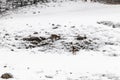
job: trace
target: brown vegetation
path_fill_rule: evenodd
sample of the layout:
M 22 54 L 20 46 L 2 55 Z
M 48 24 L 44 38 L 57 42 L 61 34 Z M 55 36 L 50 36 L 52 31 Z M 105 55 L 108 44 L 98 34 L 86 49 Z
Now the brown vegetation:
M 12 77 L 14 76 L 9 73 L 5 73 L 1 75 L 2 80 L 3 79 L 5 79 L 14 78 Z

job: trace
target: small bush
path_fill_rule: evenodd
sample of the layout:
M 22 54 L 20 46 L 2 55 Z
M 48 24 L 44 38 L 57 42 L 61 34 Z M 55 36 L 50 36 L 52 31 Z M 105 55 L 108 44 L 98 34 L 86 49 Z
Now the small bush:
M 120 23 L 115 23 L 111 21 L 101 21 L 96 23 L 108 26 L 112 26 L 112 28 L 120 28 Z
M 5 73 L 1 75 L 2 80 L 3 79 L 6 79 L 13 78 L 13 75 L 9 73 Z
M 83 40 L 88 38 L 85 36 L 81 36 L 80 35 L 76 36 L 77 41 L 78 40 Z
M 59 35 L 55 34 L 51 34 L 50 38 L 52 41 L 53 42 L 60 39 L 61 37 Z

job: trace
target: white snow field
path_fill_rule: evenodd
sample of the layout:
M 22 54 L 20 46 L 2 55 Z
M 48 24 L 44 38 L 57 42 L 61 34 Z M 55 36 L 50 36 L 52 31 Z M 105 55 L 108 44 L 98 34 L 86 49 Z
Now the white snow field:
M 41 4 L 29 6 L 12 10 L 0 15 L 0 76 L 5 73 L 9 73 L 13 75 L 13 78 L 10 78 L 10 80 L 120 80 L 120 42 L 120 5 L 115 5 L 85 2 L 77 1 L 78 2 L 68 1 L 66 2 L 62 2 Z M 0 80 L 4 80 L 2 77 Z

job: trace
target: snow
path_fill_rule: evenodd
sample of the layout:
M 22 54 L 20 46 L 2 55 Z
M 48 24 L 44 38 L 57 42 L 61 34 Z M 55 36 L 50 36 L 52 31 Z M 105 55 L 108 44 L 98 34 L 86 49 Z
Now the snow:
M 9 11 L 1 16 L 0 21 L 0 75 L 7 72 L 12 74 L 14 78 L 10 79 L 13 80 L 119 80 L 120 78 L 119 70 L 120 70 L 119 56 L 120 54 L 120 34 L 119 36 L 120 30 L 119 25 L 115 28 L 111 25 L 98 24 L 97 22 L 104 21 L 110 21 L 114 24 L 119 23 L 120 18 L 120 5 L 110 5 L 95 3 L 86 2 L 86 3 L 80 1 L 76 2 L 69 1 L 67 2 L 60 3 L 55 3 L 39 4 L 36 6 L 34 5 L 16 9 L 16 10 Z M 52 34 L 60 34 L 63 39 L 58 41 L 54 42 L 52 46 L 48 46 L 40 48 L 40 47 L 33 48 L 29 49 L 25 49 L 23 45 L 20 43 L 22 42 L 26 45 L 30 43 L 25 43 L 22 39 L 22 38 L 30 36 L 30 35 L 37 36 L 49 37 Z M 73 55 L 73 53 L 66 49 L 61 42 L 64 41 L 64 43 L 69 42 L 73 42 L 73 44 L 79 42 L 74 39 L 75 38 L 73 37 L 77 35 L 82 35 L 82 36 L 86 35 L 88 40 L 93 40 L 93 45 L 89 47 L 92 47 L 96 49 L 92 50 L 81 49 L 80 51 L 76 52 L 76 55 Z M 32 34 L 35 32 L 40 32 L 37 34 Z M 53 29 L 54 27 L 58 27 L 58 29 Z M 18 37 L 18 40 L 13 39 Z M 18 49 L 19 46 L 22 49 Z M 0 80 L 2 80 L 2 78 L 0 78 Z M 6 67 L 3 66 L 8 66 Z
M 9 72 L 13 74 L 14 74 L 16 80 L 19 78 L 23 80 L 30 79 L 35 79 L 39 80 L 41 78 L 39 78 L 40 76 L 44 77 L 44 75 L 46 75 L 56 77 L 52 80 L 61 80 L 59 79 L 67 80 L 63 78 L 66 78 L 70 76 L 73 78 L 77 78 L 81 76 L 80 74 L 82 73 L 83 75 L 88 74 L 84 72 L 86 72 L 93 73 L 91 74 L 98 73 L 103 73 L 112 72 L 114 74 L 119 74 L 119 62 L 115 62 L 120 60 L 118 59 L 109 57 L 97 56 L 88 56 L 84 55 L 80 56 L 72 56 L 54 55 L 40 55 L 32 54 L 26 55 L 25 53 L 23 54 L 19 53 L 19 55 L 13 52 L 11 54 L 7 53 L 5 54 L 1 54 L 0 56 L 2 56 L 0 63 L 1 63 L 1 68 L 1 73 L 5 72 Z M 5 65 L 9 66 L 6 68 L 2 68 L 2 67 Z M 57 69 L 59 72 L 59 74 L 56 74 Z M 72 72 L 73 74 L 71 75 L 68 73 Z M 28 68 L 29 66 L 29 70 Z

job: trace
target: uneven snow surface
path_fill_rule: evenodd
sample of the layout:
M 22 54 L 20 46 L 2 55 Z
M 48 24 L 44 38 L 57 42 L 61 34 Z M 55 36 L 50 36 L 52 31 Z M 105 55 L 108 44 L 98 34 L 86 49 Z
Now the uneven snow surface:
M 10 78 L 10 80 L 120 80 L 120 42 L 120 5 L 111 5 L 95 3 L 91 3 L 87 2 L 85 3 L 80 1 L 76 2 L 67 1 L 62 3 L 58 2 L 59 3 L 50 3 L 28 6 L 9 11 L 5 13 L 0 15 L 0 76 L 5 73 L 9 73 L 13 75 L 13 78 Z M 4 80 L 1 77 L 0 80 Z

